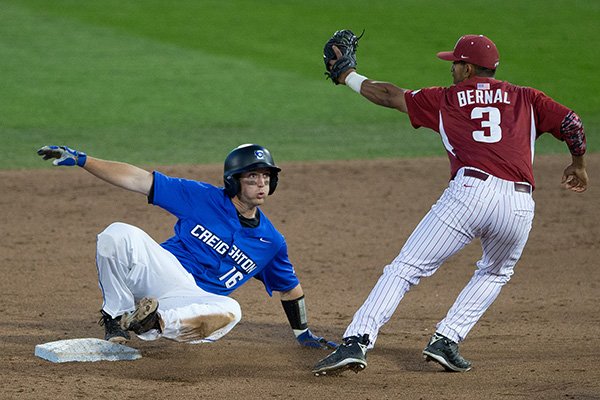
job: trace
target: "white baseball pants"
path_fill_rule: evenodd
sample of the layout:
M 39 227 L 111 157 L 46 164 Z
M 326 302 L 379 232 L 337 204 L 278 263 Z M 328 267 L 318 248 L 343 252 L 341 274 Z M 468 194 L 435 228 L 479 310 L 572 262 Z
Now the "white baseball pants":
M 423 277 L 432 275 L 444 261 L 467 245 L 475 238 L 480 237 L 483 251 L 482 257 L 477 263 L 477 269 L 469 282 L 459 295 L 444 319 L 438 323 L 436 331 L 457 342 L 462 341 L 499 294 L 501 289 L 509 280 L 526 244 L 533 220 L 535 205 L 530 193 L 516 192 L 514 182 L 503 180 L 490 175 L 486 181 L 463 175 L 464 167 L 451 182 L 440 198 L 412 233 L 396 258 L 384 268 L 383 273 L 363 304 L 355 314 L 351 323 L 345 332 L 344 337 L 368 334 L 371 342 L 369 348 L 373 347 L 380 329 L 391 317 L 405 293 Z
M 215 341 L 229 332 L 241 320 L 241 310 L 237 301 L 229 297 L 209 293 L 197 286 L 192 275 L 186 271 L 174 255 L 163 248 L 141 229 L 127 224 L 118 222 L 112 224 L 99 234 L 97 240 L 97 264 L 99 283 L 103 296 L 103 310 L 114 318 L 128 311 L 133 311 L 137 301 L 144 297 L 152 297 L 159 300 L 158 310 L 163 324 L 162 334 L 155 329 L 138 336 L 145 340 L 153 340 L 162 337 L 178 341 L 194 343 Z

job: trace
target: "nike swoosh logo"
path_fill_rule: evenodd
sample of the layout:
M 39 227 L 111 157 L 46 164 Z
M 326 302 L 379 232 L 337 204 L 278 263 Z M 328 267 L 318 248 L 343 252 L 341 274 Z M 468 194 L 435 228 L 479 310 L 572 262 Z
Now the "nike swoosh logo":
M 264 243 L 271 243 L 271 242 L 263 238 L 259 238 L 260 241 Z
M 468 187 L 469 188 L 474 186 L 471 185 L 463 184 L 464 187 Z
M 470 57 L 462 55 L 461 54 L 461 58 L 463 59 L 467 59 Z

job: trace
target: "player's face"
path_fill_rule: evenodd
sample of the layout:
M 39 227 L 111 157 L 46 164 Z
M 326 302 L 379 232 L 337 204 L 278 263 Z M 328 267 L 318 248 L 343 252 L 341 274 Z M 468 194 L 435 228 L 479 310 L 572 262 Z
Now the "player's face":
M 240 183 L 240 191 L 238 195 L 239 200 L 248 206 L 251 207 L 262 205 L 268 195 L 270 186 L 270 173 L 269 169 L 264 168 L 246 172 L 241 174 L 239 179 Z

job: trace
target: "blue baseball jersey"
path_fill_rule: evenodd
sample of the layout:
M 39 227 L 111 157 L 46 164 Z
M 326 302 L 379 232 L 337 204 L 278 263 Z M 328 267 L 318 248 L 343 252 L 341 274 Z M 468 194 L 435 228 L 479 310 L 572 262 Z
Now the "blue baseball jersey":
M 192 274 L 198 286 L 209 292 L 222 295 L 229 294 L 253 277 L 262 281 L 269 295 L 274 291 L 289 291 L 300 283 L 288 256 L 287 246 L 284 238 L 260 210 L 260 224 L 254 228 L 243 227 L 240 222 L 234 205 L 223 189 L 206 183 L 179 178 L 170 177 L 154 171 L 154 183 L 149 202 L 166 210 L 176 216 L 178 220 L 174 227 L 174 235 L 160 245 L 173 254 L 188 272 Z

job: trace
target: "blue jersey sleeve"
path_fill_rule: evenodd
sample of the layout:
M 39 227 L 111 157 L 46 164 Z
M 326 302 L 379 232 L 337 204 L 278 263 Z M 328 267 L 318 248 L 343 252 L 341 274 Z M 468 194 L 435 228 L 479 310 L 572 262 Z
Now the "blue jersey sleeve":
M 268 266 L 260 273 L 256 275 L 256 278 L 262 281 L 269 296 L 272 296 L 273 291 L 285 292 L 290 290 L 297 286 L 300 282 L 296 275 L 294 268 L 290 261 L 288 255 L 287 246 L 285 240 L 279 251 Z
M 188 216 L 200 207 L 202 201 L 210 200 L 206 198 L 215 195 L 215 189 L 212 185 L 201 182 L 167 176 L 157 171 L 153 171 L 154 181 L 149 202 L 166 210 L 179 218 L 184 218 Z

